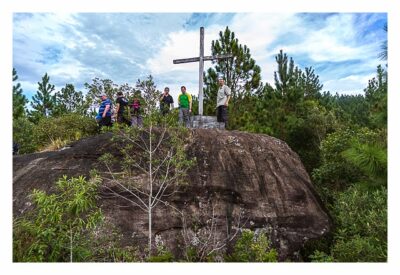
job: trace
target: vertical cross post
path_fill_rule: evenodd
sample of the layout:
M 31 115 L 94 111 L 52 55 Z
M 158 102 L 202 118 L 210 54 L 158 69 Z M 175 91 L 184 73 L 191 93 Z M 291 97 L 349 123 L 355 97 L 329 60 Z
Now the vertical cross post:
M 202 116 L 203 114 L 203 80 L 204 60 L 204 27 L 201 27 L 200 30 L 200 46 L 199 65 L 199 111 L 199 115 Z
M 177 59 L 173 60 L 173 64 L 178 64 L 194 62 L 199 62 L 199 110 L 198 108 L 200 118 L 202 117 L 203 113 L 203 102 L 204 98 L 203 89 L 203 79 L 204 61 L 208 61 L 219 60 L 223 59 L 232 58 L 231 54 L 220 55 L 214 56 L 204 56 L 204 27 L 200 27 L 200 52 L 199 57 L 186 58 L 182 59 Z

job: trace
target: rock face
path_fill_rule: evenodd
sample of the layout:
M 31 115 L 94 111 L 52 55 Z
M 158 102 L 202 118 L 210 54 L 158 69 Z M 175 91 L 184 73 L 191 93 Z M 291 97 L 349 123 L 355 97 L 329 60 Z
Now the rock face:
M 290 259 L 297 260 L 298 252 L 307 240 L 320 238 L 331 231 L 331 221 L 321 205 L 310 179 L 299 158 L 283 141 L 266 135 L 211 129 L 192 129 L 192 142 L 188 147 L 187 153 L 189 158 L 196 157 L 197 163 L 188 173 L 190 184 L 171 197 L 169 202 L 186 213 L 187 220 L 197 223 L 197 228 L 207 228 L 207 219 L 213 217 L 217 239 L 224 240 L 240 228 L 249 228 L 253 230 L 265 230 L 268 234 L 273 246 L 278 249 L 280 260 Z M 57 179 L 64 175 L 72 176 L 87 175 L 92 168 L 105 172 L 105 168 L 97 159 L 107 151 L 118 156 L 118 152 L 113 146 L 110 140 L 111 134 L 103 134 L 75 142 L 70 148 L 59 151 L 39 153 L 14 157 L 13 210 L 16 217 L 31 207 L 27 196 L 34 188 L 51 191 Z M 148 225 L 147 214 L 138 208 L 130 207 L 124 200 L 109 196 L 107 190 L 102 188 L 100 205 L 105 215 L 123 234 L 123 240 L 128 245 L 136 244 L 145 245 L 147 241 L 147 229 Z M 167 206 L 160 206 L 153 211 L 153 234 L 158 235 L 175 254 L 181 253 L 183 228 L 182 219 Z

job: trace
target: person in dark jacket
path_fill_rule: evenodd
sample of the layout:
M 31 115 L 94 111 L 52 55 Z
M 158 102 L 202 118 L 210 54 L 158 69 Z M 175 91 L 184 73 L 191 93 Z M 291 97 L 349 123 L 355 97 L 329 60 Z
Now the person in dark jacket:
M 161 113 L 164 115 L 168 114 L 173 107 L 174 107 L 174 103 L 173 99 L 171 95 L 169 95 L 169 88 L 167 87 L 165 87 L 164 92 L 161 96 L 160 99 L 160 105 Z
M 128 112 L 128 101 L 121 91 L 120 90 L 117 94 L 116 105 L 117 123 L 124 123 L 129 126 L 131 125 L 131 123 L 128 117 L 129 117 Z

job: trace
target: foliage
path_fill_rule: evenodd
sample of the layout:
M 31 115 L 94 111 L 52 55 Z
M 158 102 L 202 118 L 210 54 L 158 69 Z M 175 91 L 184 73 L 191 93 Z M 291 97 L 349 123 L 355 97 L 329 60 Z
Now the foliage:
M 337 229 L 334 235 L 334 241 L 328 253 L 317 250 L 310 256 L 311 260 L 315 262 L 383 262 L 387 261 L 387 190 L 385 186 L 374 190 L 369 190 L 363 185 L 358 184 L 350 187 L 347 191 L 338 193 L 337 201 L 333 207 L 333 215 L 336 219 Z
M 66 84 L 64 88 L 59 91 L 55 93 L 55 99 L 54 116 L 58 116 L 70 113 L 77 113 L 83 115 L 87 113 L 88 106 L 87 106 L 85 100 L 84 102 L 84 97 L 81 91 L 77 92 L 72 84 Z
M 387 62 L 388 54 L 388 46 L 387 42 L 388 43 L 387 39 L 382 43 L 381 48 L 382 51 L 379 53 L 378 57 L 382 60 L 386 60 Z M 388 27 L 387 23 L 386 23 L 383 28 L 383 29 L 387 34 L 388 28 Z
M 318 250 L 316 250 L 310 257 L 312 262 L 333 262 L 335 261 L 333 257 L 332 256 Z
M 368 81 L 368 87 L 364 90 L 366 99 L 370 106 L 370 113 L 371 127 L 376 128 L 387 128 L 387 72 L 379 65 L 377 68 L 377 76 Z
M 369 184 L 374 185 L 386 185 L 387 177 L 387 151 L 385 147 L 377 142 L 373 143 L 361 143 L 356 140 L 352 140 L 351 147 L 342 153 L 343 157 L 350 163 L 362 171 L 364 175 L 368 177 Z
M 23 91 L 20 83 L 15 84 L 17 85 L 13 85 L 13 118 L 14 120 L 25 116 L 26 115 L 26 111 L 25 107 L 28 102 L 29 102 L 25 95 L 23 95 Z M 18 78 L 17 72 L 14 67 L 13 70 L 13 82 L 17 80 Z
M 294 66 L 294 62 L 292 58 L 288 59 L 287 55 L 281 50 L 279 54 L 275 58 L 278 65 L 278 71 L 274 72 L 276 90 L 279 95 L 287 104 L 287 108 L 293 108 L 295 103 L 303 99 L 314 99 L 319 97 L 319 93 L 323 86 L 323 85 L 319 83 L 319 78 L 314 72 L 312 68 L 305 68 L 305 72 L 302 72 L 300 68 Z
M 174 261 L 174 257 L 172 253 L 168 251 L 158 251 L 156 254 L 148 258 L 147 262 L 172 262 Z
M 105 93 L 110 100 L 113 100 L 116 96 L 117 91 L 118 93 L 118 85 L 113 82 L 112 80 L 108 79 L 100 79 L 96 77 L 96 78 L 92 79 L 92 83 L 85 83 L 84 85 L 87 90 L 88 88 L 88 94 L 87 92 L 86 98 L 92 100 L 90 101 L 94 102 L 99 98 L 102 93 Z
M 341 226 L 341 230 L 338 230 L 337 234 L 337 238 L 341 239 L 353 236 L 373 237 L 382 242 L 386 242 L 387 232 L 387 191 L 386 187 L 380 187 L 375 190 L 369 190 L 358 184 L 351 187 L 345 192 L 339 194 L 333 212 L 335 215 L 337 223 Z
M 103 219 L 101 211 L 96 205 L 97 193 L 97 189 L 99 182 L 97 178 L 87 181 L 82 177 L 69 179 L 65 176 L 56 183 L 57 193 L 51 194 L 38 190 L 33 191 L 31 197 L 35 208 L 23 217 L 14 220 L 13 253 L 13 260 L 19 262 L 46 262 L 75 261 L 85 261 L 90 255 L 90 251 L 87 249 L 88 245 L 87 233 L 92 229 Z
M 387 191 L 386 187 L 381 187 L 375 190 L 367 190 L 358 184 L 348 189 L 347 191 L 340 194 L 334 208 L 334 213 L 339 225 L 339 229 L 336 234 L 335 238 L 337 241 L 332 248 L 332 256 L 338 261 L 344 262 L 349 261 L 353 262 L 355 261 L 368 262 L 372 261 L 376 262 L 387 260 Z
M 105 217 L 102 222 L 97 225 L 94 229 L 90 231 L 87 237 L 91 239 L 87 247 L 91 253 L 90 257 L 87 258 L 86 261 L 95 262 L 131 262 L 140 261 L 140 257 L 137 247 L 131 246 L 123 245 L 122 239 L 122 235 L 117 227 L 110 221 Z
M 227 256 L 227 261 L 234 262 L 276 262 L 278 254 L 276 250 L 270 247 L 270 244 L 267 237 L 265 233 L 259 233 L 257 236 L 253 231 L 247 230 L 243 230 L 241 237 L 237 241 L 234 247 L 234 250 L 232 254 Z
M 31 122 L 25 117 L 20 117 L 16 119 L 13 119 L 13 141 L 17 143 L 19 146 L 19 153 L 22 154 L 31 153 L 35 152 L 38 148 L 38 145 L 35 139 L 34 133 L 35 129 L 35 125 Z
M 92 135 L 97 133 L 98 129 L 97 125 L 94 119 L 74 113 L 69 113 L 59 117 L 44 118 L 40 120 L 34 129 L 35 141 L 41 148 L 45 148 L 46 146 L 59 144 L 63 146 L 67 143 Z
M 335 259 L 335 261 L 344 262 L 387 262 L 387 246 L 386 242 L 382 244 L 375 239 L 370 237 L 365 237 L 355 236 L 353 237 L 346 237 L 346 239 L 338 240 L 335 244 L 332 249 L 332 256 L 328 256 L 327 260 Z
M 367 128 L 359 128 L 349 129 L 342 129 L 328 135 L 321 143 L 321 151 L 322 163 L 320 167 L 313 170 L 312 177 L 314 182 L 320 190 L 320 194 L 324 197 L 331 197 L 335 195 L 331 191 L 342 191 L 349 187 L 352 183 L 360 181 L 363 179 L 363 174 L 359 167 L 351 163 L 342 152 L 351 149 L 355 142 L 365 144 L 379 140 L 381 135 Z
M 169 251 L 168 250 L 161 239 L 160 235 L 156 235 L 155 243 L 156 247 L 156 250 L 155 255 L 150 256 L 146 261 L 149 262 L 172 262 L 176 259 L 174 259 L 174 255 Z
M 47 73 L 42 77 L 42 81 L 38 83 L 38 89 L 36 93 L 32 98 L 31 106 L 33 110 L 28 112 L 31 121 L 38 122 L 42 118 L 51 117 L 56 102 L 56 98 L 54 94 L 51 93 L 55 90 L 54 85 L 50 84 L 50 78 Z

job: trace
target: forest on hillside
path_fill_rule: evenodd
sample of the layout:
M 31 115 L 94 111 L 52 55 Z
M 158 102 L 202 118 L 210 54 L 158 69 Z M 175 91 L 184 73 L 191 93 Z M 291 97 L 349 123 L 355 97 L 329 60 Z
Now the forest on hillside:
M 234 32 L 227 27 L 211 45 L 213 55 L 232 54 L 233 58 L 216 62 L 213 67 L 204 73 L 205 115 L 215 115 L 215 101 L 218 89 L 217 74 L 223 74 L 227 84 L 233 91 L 230 105 L 228 130 L 236 130 L 270 135 L 284 141 L 299 155 L 317 190 L 320 197 L 334 224 L 334 232 L 322 240 L 309 242 L 301 252 L 304 261 L 323 262 L 387 262 L 387 72 L 386 68 L 387 48 L 383 47 L 381 53 L 377 53 L 384 64 L 377 64 L 375 77 L 367 82 L 362 95 L 340 95 L 334 91 L 324 91 L 317 72 L 313 67 L 299 68 L 290 56 L 282 51 L 276 54 L 276 70 L 274 74 L 274 83 L 263 83 L 261 79 L 261 69 L 251 56 L 250 49 L 240 43 Z M 133 97 L 143 93 L 143 87 L 150 86 L 157 90 L 152 76 L 136 82 L 134 86 L 125 83 L 119 85 L 108 79 L 94 78 L 91 83 L 84 83 L 85 91 L 77 91 L 72 83 L 68 83 L 58 92 L 51 83 L 51 77 L 46 73 L 39 82 L 37 91 L 31 101 L 27 99 L 18 80 L 17 70 L 13 68 L 13 142 L 19 144 L 19 154 L 23 154 L 58 149 L 73 141 L 100 133 L 95 118 L 100 94 L 104 92 L 115 102 L 117 92 L 121 91 L 131 101 Z M 14 225 L 14 261 L 69 261 L 69 254 L 60 252 L 57 256 L 46 254 L 46 238 L 40 237 L 38 223 L 18 220 Z M 237 254 L 231 256 L 234 261 L 272 261 L 275 257 L 273 252 L 261 249 L 267 240 L 261 240 L 253 251 L 242 248 L 252 239 L 251 233 L 245 233 L 238 243 Z M 112 259 L 119 261 L 132 261 L 128 250 L 120 250 L 116 252 L 119 256 Z M 89 246 L 77 261 L 91 261 L 95 257 Z M 154 261 L 172 261 L 171 255 L 164 251 Z M 60 182 L 60 193 L 65 192 L 65 187 L 74 182 L 65 179 Z M 89 197 L 90 206 L 94 206 L 93 188 L 85 190 Z M 46 194 L 35 194 L 40 206 L 46 199 Z M 94 211 L 89 224 L 98 221 L 100 213 Z M 197 110 L 197 99 L 193 96 L 194 102 L 193 111 Z M 39 251 L 43 257 L 31 256 Z M 53 249 L 64 250 L 64 245 Z

